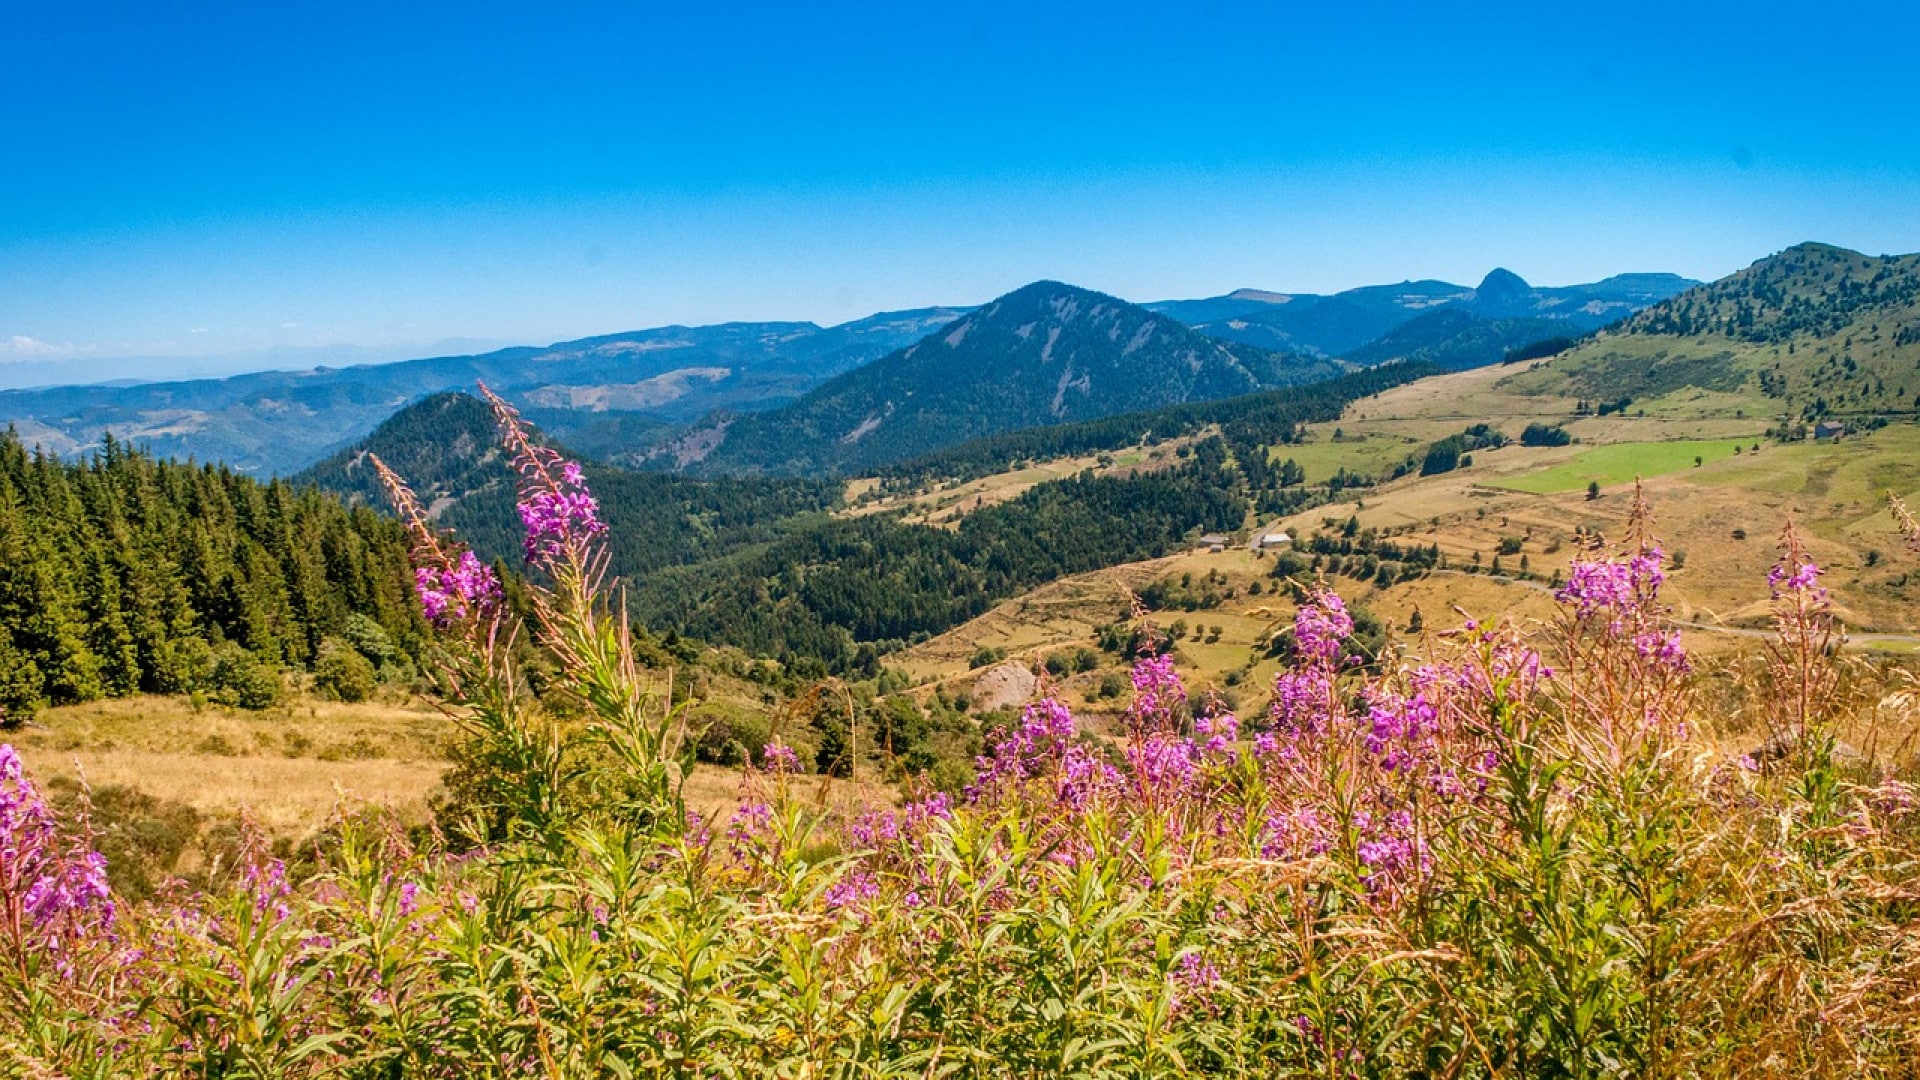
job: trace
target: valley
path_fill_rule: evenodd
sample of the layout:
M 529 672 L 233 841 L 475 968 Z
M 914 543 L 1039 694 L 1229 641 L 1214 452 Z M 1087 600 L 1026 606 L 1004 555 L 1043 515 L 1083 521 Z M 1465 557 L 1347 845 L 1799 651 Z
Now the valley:
M 1061 424 L 1047 406 L 1006 432 L 964 428 L 887 453 L 882 465 L 843 479 L 740 475 L 715 462 L 690 477 L 590 462 L 587 476 L 613 529 L 612 568 L 625 578 L 648 664 L 690 677 L 714 715 L 763 733 L 819 679 L 856 685 L 870 719 L 902 697 L 929 728 L 910 767 L 903 751 L 862 760 L 861 771 L 901 778 L 945 761 L 942 783 L 959 783 L 979 745 L 978 716 L 1020 705 L 1037 672 L 1096 717 L 1117 715 L 1128 656 L 1113 635 L 1140 610 L 1171 635 L 1169 656 L 1189 683 L 1256 712 L 1286 658 L 1274 647 L 1304 588 L 1326 579 L 1374 622 L 1378 645 L 1409 649 L 1463 617 L 1547 623 L 1572 562 L 1619 537 L 1638 483 L 1672 562 L 1665 600 L 1688 648 L 1705 658 L 1748 651 L 1767 626 L 1764 579 L 1782 523 L 1794 520 L 1827 572 L 1837 614 L 1861 654 L 1896 658 L 1916 653 L 1920 584 L 1885 511 L 1889 493 L 1920 502 L 1920 426 L 1898 409 L 1846 416 L 1840 436 L 1814 439 L 1808 422 L 1828 418 L 1792 387 L 1832 387 L 1829 336 L 1847 325 L 1780 330 L 1796 364 L 1756 369 L 1710 335 L 1669 333 L 1671 320 L 1701 310 L 1698 289 L 1545 355 L 1457 367 L 1401 359 L 1295 387 L 1260 388 L 1275 377 L 1278 354 L 1218 352 L 1239 390 L 1115 400 L 1107 413 Z M 151 697 L 46 709 L 50 731 L 21 743 L 35 753 L 63 752 L 99 783 L 150 782 L 224 815 L 244 804 L 280 835 L 319 823 L 340 793 L 424 820 L 446 733 L 418 695 L 387 711 L 328 700 L 313 689 L 260 715 Z M 395 412 L 376 432 L 296 477 L 368 509 L 385 505 L 369 463 L 375 453 L 417 483 L 430 512 L 509 574 L 519 559 L 512 474 L 493 442 L 493 417 L 472 397 L 441 393 Z M 1160 314 L 1049 283 L 979 309 L 918 345 L 949 351 L 926 371 L 1005 379 L 957 353 L 970 342 L 1021 368 L 1094 363 L 1087 352 L 1195 373 L 1182 348 L 1141 351 L 1147 342 L 1201 340 Z M 1832 269 L 1826 249 L 1794 250 L 1703 291 L 1729 312 L 1746 310 L 1736 285 L 1768 297 Z M 951 410 L 900 382 L 914 361 L 910 350 L 835 379 L 792 408 L 876 409 L 863 378 Z M 1457 308 L 1458 320 L 1507 317 L 1528 293 L 1494 276 L 1494 291 L 1403 288 L 1393 303 Z M 1281 303 L 1264 294 L 1148 306 L 1201 320 Z M 1906 263 L 1838 262 L 1881 288 L 1904 321 Z M 533 390 L 531 418 L 611 400 L 599 391 Z M 1094 336 L 1037 332 L 1038 319 L 1084 315 Z M 699 774 L 709 795 L 729 788 L 719 749 Z M 116 735 L 136 715 L 167 717 L 145 741 Z M 804 433 L 811 426 L 776 408 L 765 430 Z M 1412 315 L 1385 340 L 1417 338 L 1432 315 Z M 788 736 L 812 753 L 823 735 L 804 719 Z M 1873 354 L 1876 380 L 1914 349 Z M 840 455 L 808 466 L 830 474 L 862 459 Z M 1254 538 L 1280 531 L 1289 542 L 1257 551 Z M 230 754 L 255 763 L 222 771 L 216 759 Z M 964 378 L 938 392 L 979 394 Z M 1207 551 L 1200 535 L 1219 534 L 1223 551 Z M 1900 333 L 1872 331 L 1876 348 Z

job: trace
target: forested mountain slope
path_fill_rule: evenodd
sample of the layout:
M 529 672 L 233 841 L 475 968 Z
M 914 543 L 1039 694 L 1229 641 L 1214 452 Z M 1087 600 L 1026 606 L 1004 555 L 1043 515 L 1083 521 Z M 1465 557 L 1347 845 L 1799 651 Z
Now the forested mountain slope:
M 429 397 L 396 413 L 364 440 L 297 475 L 295 482 L 317 486 L 355 503 L 385 509 L 387 502 L 368 456 L 376 454 L 406 480 L 439 523 L 455 530 L 487 558 L 519 564 L 522 529 L 515 510 L 515 478 L 500 450 L 494 421 L 488 406 L 468 394 L 451 392 Z M 824 510 L 839 500 L 841 484 L 814 479 L 725 478 L 705 480 L 622 469 L 588 461 L 585 472 L 605 518 L 613 526 L 614 571 L 633 578 L 656 569 L 714 558 L 746 545 L 764 543 L 782 521 Z
M 613 569 L 626 578 L 633 616 L 654 630 L 689 635 L 780 659 L 801 672 L 873 672 L 886 651 L 959 624 L 1000 600 L 1058 577 L 1174 551 L 1198 532 L 1239 528 L 1251 508 L 1299 508 L 1320 496 L 1272 465 L 1260 447 L 1288 441 L 1299 424 L 1338 417 L 1346 403 L 1438 369 L 1392 364 L 1307 386 L 996 436 L 902 468 L 886 482 L 912 484 L 1020 456 L 1054 456 L 1177 436 L 1195 436 L 1183 456 L 1158 469 L 1083 475 L 1041 484 L 1000 505 L 975 511 L 952 529 L 904 522 L 894 515 L 828 516 L 841 497 L 841 483 L 817 478 L 733 477 L 706 479 L 630 472 L 589 463 L 585 472 L 611 528 Z M 441 524 L 454 528 L 487 555 L 518 565 L 519 533 L 512 477 L 496 448 L 492 417 L 480 401 L 449 393 L 404 409 L 360 446 L 331 458 L 299 478 L 361 502 L 382 499 L 366 455 L 376 452 L 414 485 Z
M 353 648 L 371 663 L 395 663 L 416 648 L 426 632 L 412 594 L 407 542 L 397 522 L 366 509 L 348 509 L 337 500 L 283 483 L 264 484 L 220 467 L 165 463 L 110 440 L 95 454 L 74 463 L 30 452 L 10 433 L 0 438 L 0 722 L 19 719 L 41 704 L 74 702 L 141 691 L 231 693 L 243 699 L 273 696 L 278 668 L 312 666 L 331 647 Z
M 1008 294 L 971 313 L 936 335 L 824 384 L 789 406 L 766 413 L 717 419 L 662 450 L 675 464 L 704 473 L 850 473 L 895 462 L 985 435 L 1195 401 L 1220 399 L 1325 377 L 1342 369 L 1336 362 L 1288 356 L 1206 338 L 1172 319 L 1103 294 L 1043 280 Z

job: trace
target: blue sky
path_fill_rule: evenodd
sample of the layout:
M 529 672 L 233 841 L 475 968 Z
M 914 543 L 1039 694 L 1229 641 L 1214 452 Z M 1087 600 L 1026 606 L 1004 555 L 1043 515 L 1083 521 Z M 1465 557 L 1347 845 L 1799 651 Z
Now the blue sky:
M 830 322 L 912 305 L 976 302 L 1046 276 L 1141 300 L 1214 294 L 1242 286 L 1313 292 L 1420 276 L 1472 282 L 1497 263 L 1545 285 L 1649 269 L 1713 278 L 1804 238 L 1884 252 L 1920 250 L 1920 85 L 1910 71 L 1920 18 L 1905 5 L 1651 5 L 1081 4 L 114 4 L 46 1 L 0 5 L 0 138 L 0 384 L 123 373 L 107 357 L 173 356 L 138 369 L 156 375 L 268 362 L 396 356 L 451 340 L 533 342 L 675 322 L 795 317 Z

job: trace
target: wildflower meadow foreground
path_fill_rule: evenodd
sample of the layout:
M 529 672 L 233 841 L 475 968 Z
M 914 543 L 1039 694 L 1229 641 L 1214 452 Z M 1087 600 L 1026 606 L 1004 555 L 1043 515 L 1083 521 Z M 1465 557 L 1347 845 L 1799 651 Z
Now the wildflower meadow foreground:
M 0 747 L 0 1073 L 10 1076 L 386 1077 L 811 1076 L 1920 1076 L 1920 813 L 1911 768 L 1849 751 L 1838 739 L 1849 676 L 1819 574 L 1789 528 L 1770 582 L 1776 633 L 1763 656 L 1707 685 L 1660 607 L 1667 562 L 1641 515 L 1619 548 L 1575 564 L 1552 625 L 1473 624 L 1381 656 L 1356 656 L 1341 598 L 1308 588 L 1266 713 L 1240 718 L 1196 703 L 1166 657 L 1140 656 L 1122 732 L 1098 738 L 1060 700 L 1040 700 L 990 746 L 964 794 L 918 792 L 854 818 L 824 814 L 791 791 L 798 756 L 776 743 L 742 777 L 749 800 L 727 820 L 702 820 L 680 800 L 690 734 L 637 670 L 617 588 L 605 580 L 604 528 L 578 469 L 529 438 L 510 408 L 494 403 L 521 478 L 529 585 L 505 589 L 493 570 L 437 533 L 397 476 L 385 474 L 415 535 L 419 600 L 442 636 L 444 697 L 465 741 L 449 785 L 459 807 L 423 837 L 368 816 L 338 822 L 296 866 L 252 854 L 207 892 L 136 904 L 116 902 L 83 821 L 56 823 L 10 748 Z M 1768 753 L 1741 758 L 1713 741 L 1731 709 L 1765 717 Z M 521 666 L 535 646 L 553 667 L 536 694 Z

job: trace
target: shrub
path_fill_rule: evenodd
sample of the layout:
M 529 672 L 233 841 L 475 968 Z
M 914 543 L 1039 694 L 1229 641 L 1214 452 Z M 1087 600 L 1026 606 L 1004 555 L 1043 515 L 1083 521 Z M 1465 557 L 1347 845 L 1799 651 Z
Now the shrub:
M 759 763 L 771 736 L 770 720 L 765 716 L 745 710 L 707 702 L 688 712 L 688 724 L 695 733 L 694 746 L 697 759 L 710 764 L 732 767 Z
M 1572 441 L 1570 433 L 1562 427 L 1531 422 L 1523 431 L 1520 441 L 1523 446 L 1534 447 L 1553 447 L 1569 445 Z
M 334 700 L 352 703 L 364 702 L 371 697 L 377 688 L 377 678 L 374 666 L 359 650 L 339 639 L 330 638 L 322 642 L 314 670 L 315 688 L 323 695 Z
M 191 805 L 175 800 L 163 799 L 127 785 L 105 785 L 84 793 L 71 783 L 50 784 L 50 805 L 68 821 L 85 821 L 90 833 L 89 841 L 104 858 L 113 892 L 130 900 L 149 900 L 172 874 L 200 831 L 201 815 Z
M 977 669 L 994 665 L 1004 660 L 1007 654 L 1006 650 L 982 645 L 977 647 L 970 657 L 969 662 L 970 669 Z
M 286 694 L 283 676 L 278 669 L 263 662 L 251 652 L 230 642 L 218 650 L 209 680 L 212 699 L 221 703 L 248 710 L 262 710 L 280 703 Z

